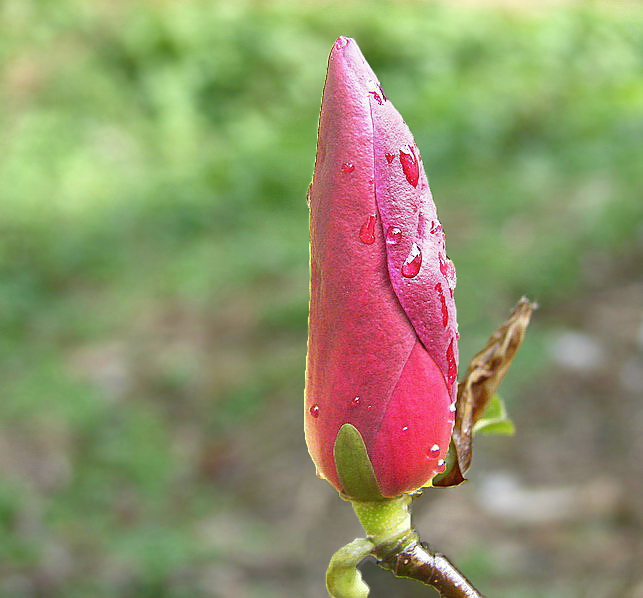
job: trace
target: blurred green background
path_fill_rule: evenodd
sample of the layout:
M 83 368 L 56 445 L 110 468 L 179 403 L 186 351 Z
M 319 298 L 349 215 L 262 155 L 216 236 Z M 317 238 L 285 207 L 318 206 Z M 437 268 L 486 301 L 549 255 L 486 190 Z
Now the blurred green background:
M 0 9 L 0 597 L 206 597 L 263 598 L 324 596 L 323 574 L 331 552 L 361 533 L 349 507 L 315 474 L 303 441 L 302 401 L 307 315 L 308 266 L 306 189 L 312 174 L 318 113 L 328 51 L 338 34 L 354 37 L 417 138 L 457 269 L 462 366 L 524 293 L 542 305 L 503 391 L 519 431 L 515 437 L 479 440 L 469 483 L 457 489 L 429 492 L 415 504 L 415 523 L 424 538 L 453 558 L 490 598 L 643 597 L 642 410 L 643 290 L 643 4 L 635 2 L 499 2 L 167 0 L 3 0 Z M 428 596 L 432 591 L 364 565 L 374 598 Z

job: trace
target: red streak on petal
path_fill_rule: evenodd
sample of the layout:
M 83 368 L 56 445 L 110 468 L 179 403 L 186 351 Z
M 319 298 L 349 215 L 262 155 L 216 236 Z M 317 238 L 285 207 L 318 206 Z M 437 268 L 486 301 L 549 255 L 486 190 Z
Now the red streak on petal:
M 442 287 L 441 283 L 437 283 L 434 290 L 438 291 L 439 297 L 441 304 L 441 309 L 443 320 L 443 325 L 445 328 L 448 326 L 449 320 L 448 309 Z
M 446 356 L 448 369 L 447 376 L 447 380 L 450 385 L 454 383 L 457 377 L 457 366 L 454 355 L 454 350 L 453 346 L 454 342 L 452 339 L 447 350 Z

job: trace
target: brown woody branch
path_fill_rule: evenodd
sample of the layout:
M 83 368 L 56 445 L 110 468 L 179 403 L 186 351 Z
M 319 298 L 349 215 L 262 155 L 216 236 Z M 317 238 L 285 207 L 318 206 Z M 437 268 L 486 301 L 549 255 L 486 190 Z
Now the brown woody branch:
M 385 569 L 392 571 L 395 576 L 412 579 L 433 587 L 437 590 L 442 598 L 485 598 L 460 571 L 451 563 L 445 555 L 431 552 L 429 546 L 420 542 L 417 533 L 413 532 L 410 536 L 405 539 L 403 547 L 399 544 L 393 547 L 389 546 L 379 546 L 375 548 L 374 554 L 378 560 L 378 565 Z

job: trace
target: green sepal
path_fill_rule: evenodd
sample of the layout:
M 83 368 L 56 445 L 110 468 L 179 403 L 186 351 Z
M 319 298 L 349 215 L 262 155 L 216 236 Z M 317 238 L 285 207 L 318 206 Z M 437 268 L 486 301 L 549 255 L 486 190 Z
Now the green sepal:
M 334 457 L 337 473 L 345 496 L 351 500 L 366 501 L 373 501 L 384 500 L 378 486 L 373 467 L 371 462 L 363 439 L 356 427 L 350 424 L 344 424 L 339 431 L 336 438 L 334 448 Z
M 512 421 L 508 417 L 504 402 L 499 395 L 495 394 L 488 403 L 482 416 L 473 426 L 473 433 L 481 433 L 485 435 L 513 435 L 515 432 L 515 427 Z

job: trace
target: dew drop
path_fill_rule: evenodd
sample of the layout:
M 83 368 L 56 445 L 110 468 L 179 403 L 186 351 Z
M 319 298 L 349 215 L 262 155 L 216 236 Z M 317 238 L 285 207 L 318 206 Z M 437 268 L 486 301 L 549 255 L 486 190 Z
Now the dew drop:
M 378 92 L 374 91 L 369 91 L 369 94 L 372 95 L 379 105 L 382 105 L 384 101 L 383 99 Z
M 449 289 L 453 292 L 457 284 L 457 277 L 455 268 L 453 262 L 447 257 L 446 263 L 447 269 L 446 275 L 447 282 Z
M 431 228 L 429 232 L 432 234 L 437 234 L 441 232 L 442 232 L 442 225 L 438 222 L 431 221 Z
M 439 473 L 443 473 L 446 469 L 446 463 L 444 459 L 440 459 L 437 463 L 437 472 Z
M 441 304 L 441 310 L 443 321 L 443 326 L 446 328 L 449 322 L 448 306 L 447 306 L 445 297 L 443 291 L 442 284 L 438 282 L 435 286 L 435 290 L 438 292 L 438 296 Z
M 446 277 L 447 275 L 448 269 L 448 265 L 443 254 L 439 252 L 438 256 L 439 260 L 439 268 L 441 273 Z
M 411 250 L 404 263 L 401 270 L 402 275 L 407 278 L 414 278 L 418 273 L 422 263 L 422 254 L 418 244 L 413 243 Z
M 440 448 L 438 444 L 433 444 L 431 448 L 429 450 L 429 455 L 430 457 L 434 457 L 438 456 L 440 452 Z
M 399 153 L 402 168 L 407 180 L 412 186 L 417 187 L 419 179 L 419 168 L 418 161 L 415 154 L 415 150 L 413 146 L 408 146 L 408 151 L 401 149 Z
M 377 219 L 377 214 L 373 214 L 368 216 L 366 220 L 362 225 L 360 229 L 359 237 L 362 242 L 368 245 L 372 245 L 375 241 L 375 226 Z
M 447 365 L 447 377 L 449 385 L 453 384 L 455 382 L 457 375 L 457 364 L 455 360 L 453 344 L 455 343 L 453 338 L 450 343 L 446 353 Z
M 400 228 L 394 226 L 390 226 L 387 231 L 386 240 L 387 244 L 393 245 L 397 245 L 400 241 L 402 236 L 402 232 Z
M 402 429 L 403 433 L 404 432 L 408 431 L 409 427 L 407 426 L 403 426 Z
M 351 402 L 352 406 L 359 406 L 359 405 L 361 402 L 361 398 L 358 396 L 357 396 L 353 398 Z
M 349 40 L 348 38 L 344 36 L 340 36 L 336 41 L 334 45 L 335 49 L 340 49 L 348 45 Z
M 454 402 L 449 405 L 449 411 L 451 412 L 455 412 L 456 410 L 456 402 Z
M 372 409 L 372 405 L 367 405 L 367 410 L 371 410 Z
M 385 155 L 386 159 L 389 164 L 394 160 L 395 156 L 395 154 L 391 153 L 386 153 Z
M 344 162 L 341 167 L 341 171 L 345 173 L 351 173 L 355 170 L 355 166 L 351 163 L 347 162 Z
M 313 418 L 318 418 L 319 416 L 320 410 L 318 405 L 316 404 L 315 404 L 311 406 L 309 410 L 310 414 Z

